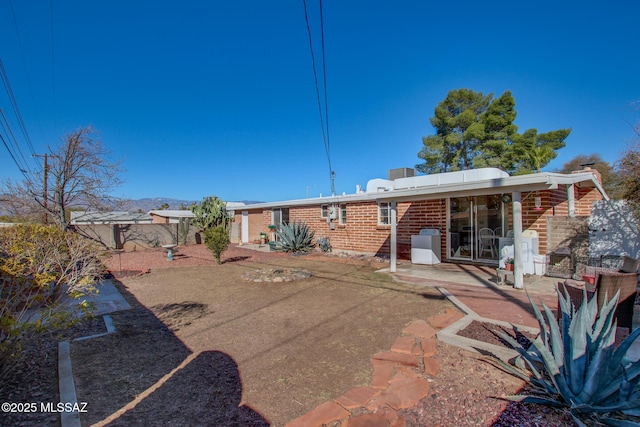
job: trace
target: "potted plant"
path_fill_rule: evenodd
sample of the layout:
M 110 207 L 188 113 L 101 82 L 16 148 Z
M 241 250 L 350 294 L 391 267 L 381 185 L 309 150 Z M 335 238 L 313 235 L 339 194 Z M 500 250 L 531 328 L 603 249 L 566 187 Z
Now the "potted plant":
M 508 271 L 513 271 L 514 267 L 514 259 L 509 257 L 510 258 L 506 258 L 504 262 L 505 264 L 505 269 Z

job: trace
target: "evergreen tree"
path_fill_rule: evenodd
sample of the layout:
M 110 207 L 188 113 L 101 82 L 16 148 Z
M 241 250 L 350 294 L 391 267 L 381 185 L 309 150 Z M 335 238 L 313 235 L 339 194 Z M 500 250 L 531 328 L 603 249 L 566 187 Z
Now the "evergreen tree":
M 515 109 L 515 101 L 510 91 L 506 91 L 498 98 L 494 100 L 492 94 L 487 95 L 467 89 L 451 90 L 445 99 L 439 103 L 430 121 L 437 133 L 423 138 L 423 147 L 417 156 L 425 162 L 415 166 L 420 171 L 426 174 L 486 167 L 496 167 L 513 174 L 538 172 L 557 156 L 557 151 L 565 146 L 565 141 L 571 129 L 562 129 L 541 134 L 535 129 L 528 129 L 523 135 L 518 134 L 518 128 L 514 123 L 517 113 Z

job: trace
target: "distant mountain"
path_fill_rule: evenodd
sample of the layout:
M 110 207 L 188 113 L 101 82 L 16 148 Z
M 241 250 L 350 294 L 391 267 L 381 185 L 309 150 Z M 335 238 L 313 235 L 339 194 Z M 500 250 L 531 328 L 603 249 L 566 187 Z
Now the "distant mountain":
M 192 204 L 201 202 L 201 200 L 196 201 L 175 199 L 171 198 L 158 197 L 156 198 L 145 198 L 139 199 L 121 200 L 116 203 L 108 203 L 113 211 L 126 211 L 131 213 L 142 212 L 147 212 L 151 210 L 155 210 L 163 206 L 168 205 L 167 209 L 180 209 L 184 206 L 188 209 Z M 0 216 L 5 215 L 9 215 L 9 211 L 3 206 L 2 199 L 2 194 L 0 194 Z M 244 200 L 239 202 L 244 203 L 248 205 L 263 202 L 257 201 L 250 201 Z
M 188 200 L 182 200 L 170 198 L 156 197 L 158 198 L 146 198 L 123 201 L 123 205 L 118 207 L 117 209 L 127 211 L 132 213 L 140 211 L 143 212 L 147 212 L 151 210 L 155 210 L 168 205 L 167 209 L 180 209 L 183 207 L 189 208 L 192 204 L 201 202 L 201 200 L 196 201 Z M 248 205 L 249 204 L 262 203 L 258 201 L 239 201 Z

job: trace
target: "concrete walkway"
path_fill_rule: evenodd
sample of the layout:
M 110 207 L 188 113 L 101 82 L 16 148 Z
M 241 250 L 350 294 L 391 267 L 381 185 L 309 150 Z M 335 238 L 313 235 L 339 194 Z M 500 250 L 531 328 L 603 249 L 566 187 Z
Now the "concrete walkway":
M 92 313 L 96 316 L 100 316 L 118 311 L 130 309 L 131 307 L 118 290 L 110 279 L 106 279 L 99 282 L 96 286 L 97 292 L 89 295 L 81 299 L 95 306 L 96 311 Z M 62 304 L 71 308 L 78 304 L 79 300 L 68 298 Z
M 98 337 L 115 332 L 112 319 L 108 314 L 118 311 L 130 309 L 130 305 L 124 298 L 115 286 L 111 280 L 103 280 L 96 285 L 97 292 L 88 296 L 84 300 L 88 303 L 93 304 L 95 308 L 94 316 L 103 316 L 107 332 L 89 336 L 77 338 L 74 341 L 84 340 Z M 58 379 L 60 402 L 78 404 L 72 369 L 70 341 L 61 341 L 58 346 Z M 80 427 L 81 425 L 79 412 L 75 410 L 71 412 L 60 412 L 60 423 L 61 427 Z M 68 298 L 62 304 L 72 311 L 80 311 L 77 306 L 80 300 Z
M 551 310 L 557 310 L 557 295 L 555 289 L 555 285 L 559 279 L 545 276 L 524 276 L 524 290 L 516 289 L 511 285 L 498 285 L 494 267 L 444 263 L 431 266 L 404 263 L 399 265 L 392 277 L 397 280 L 414 284 L 420 286 L 443 288 L 469 308 L 480 317 L 531 327 L 538 327 L 538 323 L 535 317 L 528 295 L 538 306 L 542 310 L 542 303 L 547 304 Z M 388 273 L 390 269 L 386 268 L 379 271 Z

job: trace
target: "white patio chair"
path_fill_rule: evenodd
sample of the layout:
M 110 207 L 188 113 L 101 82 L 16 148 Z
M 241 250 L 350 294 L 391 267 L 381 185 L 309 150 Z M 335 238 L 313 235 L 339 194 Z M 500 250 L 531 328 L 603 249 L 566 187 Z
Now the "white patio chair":
M 481 228 L 478 232 L 479 254 L 481 257 L 487 252 L 491 255 L 491 259 L 496 257 L 496 251 L 494 245 L 495 235 L 493 230 L 489 228 Z

